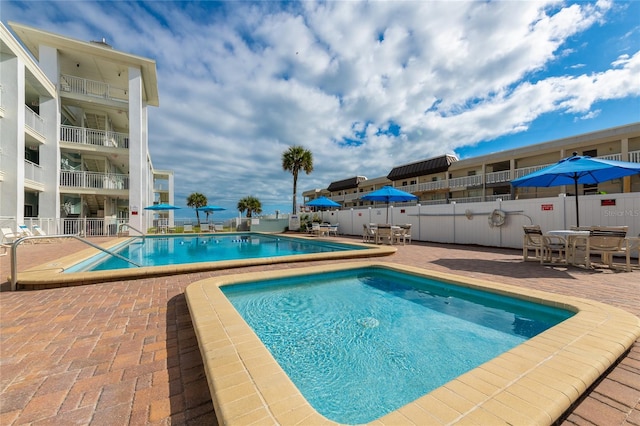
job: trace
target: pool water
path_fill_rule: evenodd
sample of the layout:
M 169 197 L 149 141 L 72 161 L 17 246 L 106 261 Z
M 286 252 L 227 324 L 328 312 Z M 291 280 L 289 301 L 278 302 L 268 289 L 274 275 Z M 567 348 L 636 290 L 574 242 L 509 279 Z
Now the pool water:
M 327 241 L 305 240 L 265 234 L 240 233 L 236 234 L 225 234 L 208 235 L 148 237 L 144 239 L 134 239 L 114 249 L 116 253 L 143 266 L 156 266 L 270 257 L 278 257 L 305 254 L 365 249 L 364 247 Z M 85 271 L 99 271 L 129 268 L 136 268 L 136 265 L 104 253 L 101 253 L 86 261 L 66 269 L 65 273 Z
M 220 287 L 222 291 L 259 337 L 311 405 L 321 414 L 333 421 L 350 424 L 370 422 L 399 408 L 570 317 L 571 312 L 380 268 L 368 268 Z

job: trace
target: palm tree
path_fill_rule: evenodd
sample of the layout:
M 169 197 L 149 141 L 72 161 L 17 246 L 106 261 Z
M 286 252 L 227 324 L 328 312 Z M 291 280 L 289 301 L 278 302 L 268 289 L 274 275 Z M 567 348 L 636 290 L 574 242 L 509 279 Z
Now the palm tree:
M 187 201 L 187 206 L 195 208 L 198 224 L 200 227 L 200 221 L 198 208 L 206 206 L 208 203 L 207 197 L 200 193 L 194 192 L 188 196 Z
M 247 211 L 246 217 L 251 218 L 253 213 L 259 214 L 262 213 L 262 206 L 260 200 L 253 196 L 247 196 L 238 201 L 237 207 L 241 214 Z
M 313 170 L 313 155 L 310 151 L 301 146 L 292 146 L 282 154 L 282 164 L 283 170 L 292 172 L 293 178 L 293 208 L 292 213 L 296 215 L 297 209 L 297 182 L 299 171 L 303 170 L 309 175 Z

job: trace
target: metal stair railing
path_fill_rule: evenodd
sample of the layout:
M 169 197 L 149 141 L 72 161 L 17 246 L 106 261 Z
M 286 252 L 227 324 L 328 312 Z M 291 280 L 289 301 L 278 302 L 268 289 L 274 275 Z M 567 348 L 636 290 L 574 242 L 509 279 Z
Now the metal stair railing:
M 45 239 L 68 238 L 73 238 L 110 255 L 132 264 L 139 268 L 143 266 L 119 254 L 99 246 L 77 235 L 47 235 L 45 236 L 25 236 L 20 238 L 11 244 L 11 291 L 15 291 L 17 288 L 17 248 L 22 242 L 30 240 Z
M 123 227 L 126 227 L 135 231 L 141 234 L 142 235 L 136 236 L 131 236 L 134 237 L 141 237 L 144 242 L 146 238 L 146 234 L 134 227 L 127 223 L 122 223 L 118 225 L 117 234 L 119 237 L 120 235 Z

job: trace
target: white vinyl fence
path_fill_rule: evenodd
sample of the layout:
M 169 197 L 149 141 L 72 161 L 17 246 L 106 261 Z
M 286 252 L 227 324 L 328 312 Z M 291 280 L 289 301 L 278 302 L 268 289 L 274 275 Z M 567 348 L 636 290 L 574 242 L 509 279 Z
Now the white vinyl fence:
M 498 200 L 489 202 L 425 205 L 390 205 L 389 210 L 389 224 L 411 224 L 412 241 L 418 241 L 475 245 L 512 248 L 522 248 L 522 225 L 539 224 L 543 231 L 566 229 L 576 225 L 575 202 L 574 197 L 555 197 L 520 200 Z M 628 236 L 640 236 L 640 194 L 636 193 L 614 194 L 580 195 L 579 200 L 580 226 L 629 226 Z M 105 219 L 53 219 L 25 218 L 24 224 L 31 228 L 36 223 L 48 234 L 77 234 L 89 237 L 116 235 L 118 226 L 127 220 Z M 379 207 L 318 212 L 322 220 L 339 226 L 339 234 L 357 236 L 362 235 L 363 224 L 386 222 L 386 209 L 383 205 Z M 215 222 L 216 228 L 244 231 L 250 228 L 250 220 L 237 218 L 221 222 Z M 0 225 L 16 230 L 18 225 L 13 218 L 0 218 Z M 186 223 L 197 224 L 195 220 L 183 220 L 175 219 L 175 226 L 180 227 Z M 504 215 L 504 223 L 499 224 L 500 215 Z M 264 220 L 253 221 L 263 226 Z M 276 232 L 274 227 L 266 232 Z

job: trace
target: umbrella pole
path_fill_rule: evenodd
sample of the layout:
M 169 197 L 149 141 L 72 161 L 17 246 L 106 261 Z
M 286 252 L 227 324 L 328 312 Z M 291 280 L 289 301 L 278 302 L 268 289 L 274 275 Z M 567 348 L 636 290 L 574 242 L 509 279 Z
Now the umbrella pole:
M 578 184 L 577 177 L 574 178 L 575 199 L 576 215 L 576 219 L 577 227 L 581 226 L 580 225 L 579 219 L 578 200 Z

